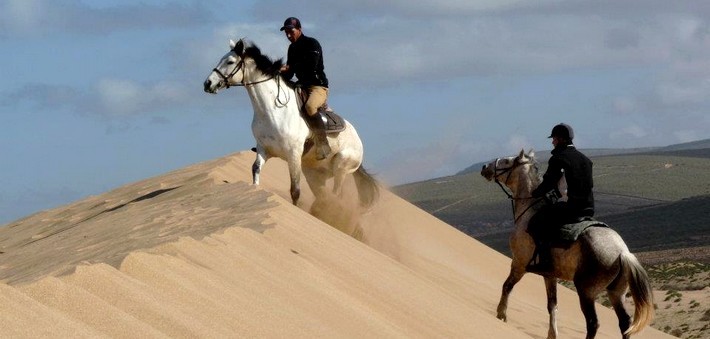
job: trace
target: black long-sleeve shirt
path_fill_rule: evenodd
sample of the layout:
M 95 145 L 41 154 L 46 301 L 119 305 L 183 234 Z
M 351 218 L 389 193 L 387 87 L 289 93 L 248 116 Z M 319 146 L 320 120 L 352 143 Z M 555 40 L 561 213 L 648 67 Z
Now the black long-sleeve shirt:
M 297 40 L 289 45 L 287 59 L 288 70 L 282 74 L 286 79 L 290 80 L 295 74 L 298 79 L 298 82 L 304 86 L 317 86 L 328 87 L 328 80 L 324 72 L 323 56 L 322 49 L 318 41 L 313 38 L 301 35 Z
M 543 181 L 532 193 L 532 197 L 539 197 L 556 188 L 563 174 L 567 183 L 568 207 L 575 213 L 582 215 L 593 215 L 594 211 L 594 199 L 592 190 L 593 186 L 592 166 L 593 162 L 573 146 L 573 145 L 557 146 L 552 152 L 552 156 L 549 160 L 546 172 L 543 176 Z

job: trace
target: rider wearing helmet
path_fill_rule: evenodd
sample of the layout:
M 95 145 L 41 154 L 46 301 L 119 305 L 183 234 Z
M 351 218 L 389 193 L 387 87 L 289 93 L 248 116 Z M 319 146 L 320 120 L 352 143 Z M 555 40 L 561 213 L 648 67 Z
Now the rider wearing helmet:
M 291 43 L 288 49 L 287 64 L 282 67 L 281 73 L 284 78 L 290 80 L 295 74 L 298 79 L 298 84 L 308 91 L 308 98 L 304 105 L 308 117 L 306 121 L 315 135 L 316 155 L 318 160 L 326 159 L 330 151 L 325 129 L 325 118 L 317 110 L 325 104 L 328 94 L 328 80 L 324 72 L 324 68 L 322 48 L 316 39 L 306 36 L 302 32 L 300 20 L 294 17 L 288 17 L 280 30 L 285 32 L 287 38 Z
M 549 272 L 553 269 L 549 244 L 546 239 L 549 232 L 565 224 L 576 222 L 585 217 L 592 217 L 594 213 L 594 207 L 592 167 L 592 161 L 573 146 L 574 133 L 572 127 L 563 123 L 554 126 L 550 135 L 554 148 L 541 184 L 532 192 L 532 196 L 545 198 L 548 204 L 542 207 L 529 221 L 528 231 L 536 241 L 536 252 L 539 256 L 539 261 L 528 267 L 528 271 L 539 273 Z M 563 176 L 567 183 L 567 202 L 557 200 L 561 195 L 558 189 L 558 185 Z

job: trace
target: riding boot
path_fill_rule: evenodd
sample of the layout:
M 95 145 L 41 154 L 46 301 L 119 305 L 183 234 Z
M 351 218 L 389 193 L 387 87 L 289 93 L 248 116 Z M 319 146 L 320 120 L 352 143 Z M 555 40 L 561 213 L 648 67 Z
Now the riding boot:
M 536 246 L 533 258 L 526 268 L 528 272 L 544 275 L 552 273 L 554 269 L 552 261 L 551 244 L 544 242 L 538 242 Z
M 321 112 L 317 112 L 314 116 L 309 116 L 306 120 L 307 123 L 314 135 L 314 139 L 316 150 L 316 159 L 321 160 L 325 159 L 330 154 L 331 150 L 327 138 L 325 122 L 325 118 Z

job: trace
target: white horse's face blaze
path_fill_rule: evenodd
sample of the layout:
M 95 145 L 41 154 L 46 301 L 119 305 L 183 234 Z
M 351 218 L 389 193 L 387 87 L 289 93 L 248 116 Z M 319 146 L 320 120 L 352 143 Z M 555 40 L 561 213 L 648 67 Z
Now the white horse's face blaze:
M 498 176 L 503 175 L 502 170 L 507 169 L 513 167 L 516 157 L 506 157 L 504 158 L 499 158 L 492 161 L 483 167 L 481 171 L 481 175 L 485 177 L 487 180 L 492 181 Z
M 481 175 L 490 181 L 497 180 L 514 190 L 518 184 L 519 176 L 527 176 L 531 166 L 525 166 L 529 164 L 534 165 L 534 153 L 532 150 L 526 155 L 522 149 L 519 155 L 515 156 L 500 158 L 496 159 L 484 166 L 481 171 Z
M 222 57 L 218 64 L 208 76 L 204 83 L 204 88 L 205 92 L 214 94 L 223 88 L 241 83 L 243 80 L 243 74 L 242 69 L 236 69 L 243 66 L 241 62 L 243 60 L 231 49 L 226 55 Z

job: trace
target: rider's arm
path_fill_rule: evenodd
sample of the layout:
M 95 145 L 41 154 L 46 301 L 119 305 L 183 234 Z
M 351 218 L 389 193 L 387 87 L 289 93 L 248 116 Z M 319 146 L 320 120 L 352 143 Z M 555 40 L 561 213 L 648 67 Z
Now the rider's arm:
M 312 72 L 316 70 L 321 57 L 322 51 L 320 44 L 315 40 L 311 40 L 311 43 L 306 46 L 302 51 L 299 68 L 307 71 L 308 72 Z
M 287 80 L 291 80 L 295 73 L 295 67 L 292 66 L 292 63 L 295 62 L 296 58 L 293 54 L 294 54 L 293 48 L 292 45 L 290 45 L 287 54 L 287 60 L 286 64 L 281 67 L 280 72 L 283 78 Z
M 563 169 L 562 165 L 561 160 L 554 156 L 550 158 L 548 164 L 548 168 L 543 176 L 543 180 L 541 184 L 532 192 L 532 197 L 542 197 L 547 193 L 553 190 L 557 189 L 557 186 L 563 174 Z
M 288 64 L 281 66 L 280 72 L 283 78 L 287 80 L 289 80 L 293 77 L 294 73 L 294 72 L 290 70 L 290 66 Z

